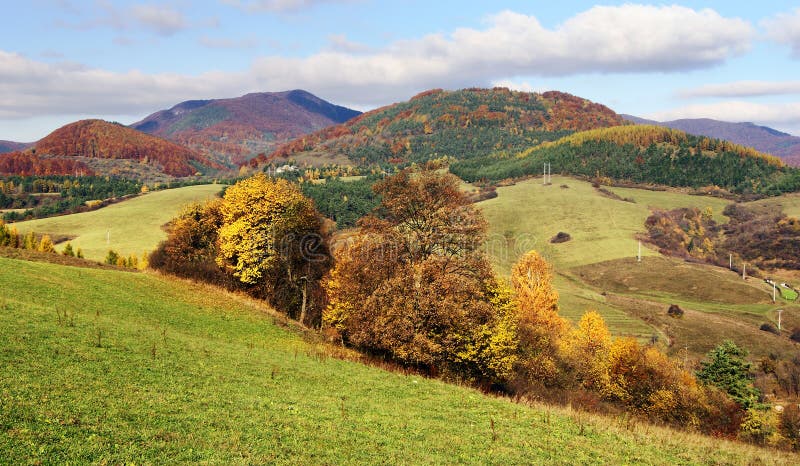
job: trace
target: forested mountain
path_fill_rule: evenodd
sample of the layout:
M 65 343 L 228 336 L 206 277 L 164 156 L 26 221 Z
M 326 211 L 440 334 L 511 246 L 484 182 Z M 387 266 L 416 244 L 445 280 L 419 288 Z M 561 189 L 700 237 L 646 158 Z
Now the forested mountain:
M 195 100 L 183 102 L 167 110 L 161 110 L 132 125 L 135 129 L 179 143 L 223 163 L 242 163 L 258 153 L 272 151 L 279 145 L 292 139 L 323 128 L 346 121 L 360 114 L 360 112 L 332 104 L 301 89 L 283 92 L 265 93 L 253 93 L 237 98 L 210 100 Z
M 749 122 L 739 123 L 734 123 L 705 118 L 699 119 L 682 119 L 664 122 L 644 119 L 629 115 L 621 115 L 626 119 L 637 124 L 658 125 L 680 130 L 690 134 L 727 140 L 734 143 L 752 147 L 760 151 L 780 157 L 787 163 L 794 166 L 800 166 L 800 138 L 765 126 L 760 126 Z
M 10 141 L 0 140 L 0 154 L 5 153 L 17 151 L 21 150 L 31 145 L 27 143 L 22 143 Z
M 0 173 L 34 175 L 49 175 L 104 172 L 116 162 L 126 160 L 135 162 L 145 168 L 174 177 L 191 176 L 208 169 L 221 168 L 218 164 L 211 162 L 196 152 L 171 142 L 132 129 L 117 123 L 112 123 L 101 120 L 83 120 L 61 127 L 36 143 L 34 148 L 23 151 L 0 155 Z M 112 161 L 101 170 L 91 168 L 95 160 L 103 160 Z
M 304 161 L 323 160 L 321 156 L 345 156 L 358 165 L 398 165 L 441 158 L 467 159 L 499 152 L 512 153 L 543 142 L 557 139 L 574 131 L 619 125 L 625 123 L 621 117 L 606 107 L 575 96 L 559 92 L 533 93 L 511 91 L 505 88 L 447 91 L 439 89 L 423 92 L 408 101 L 391 105 L 368 112 L 341 125 L 331 127 L 297 139 L 280 147 L 268 156 L 256 158 L 253 164 L 302 156 Z
M 452 172 L 468 181 L 514 178 L 541 173 L 544 163 L 550 163 L 552 172 L 672 186 L 705 187 L 717 187 L 743 194 L 779 194 L 800 189 L 800 171 L 786 166 L 779 158 L 758 152 L 754 149 L 718 139 L 690 135 L 684 132 L 658 126 L 629 125 L 625 126 L 579 132 L 550 143 L 539 144 L 524 151 L 508 155 L 495 154 L 454 163 L 450 168 Z

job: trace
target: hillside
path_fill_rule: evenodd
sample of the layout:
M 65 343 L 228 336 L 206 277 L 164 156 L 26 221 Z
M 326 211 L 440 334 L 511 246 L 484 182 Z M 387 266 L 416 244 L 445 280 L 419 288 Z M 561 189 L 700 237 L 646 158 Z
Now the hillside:
M 639 424 L 625 417 L 601 417 L 538 404 L 528 406 L 411 374 L 403 375 L 332 357 L 343 350 L 317 343 L 256 303 L 202 286 L 155 275 L 69 267 L 0 258 L 0 332 L 7 337 L 0 340 L 0 450 L 8 463 L 127 463 L 298 464 L 415 463 L 578 464 L 583 463 L 642 464 L 797 464 L 796 455 Z
M 35 155 L 65 158 L 76 157 L 91 167 L 96 166 L 95 162 L 106 160 L 131 160 L 145 166 L 151 166 L 168 175 L 176 177 L 191 176 L 198 172 L 211 168 L 222 168 L 197 153 L 177 144 L 132 129 L 117 123 L 112 123 L 101 120 L 83 120 L 61 127 L 36 143 L 35 149 L 27 152 Z
M 741 194 L 775 195 L 800 189 L 800 171 L 786 166 L 779 158 L 759 152 L 751 148 L 716 139 L 690 135 L 680 131 L 657 126 L 631 125 L 584 131 L 568 135 L 554 142 L 545 142 L 512 154 L 495 154 L 456 162 L 449 167 L 451 171 L 466 181 L 488 180 L 494 181 L 540 174 L 545 163 L 550 163 L 551 171 L 556 173 L 677 187 L 715 187 Z
M 734 123 L 704 118 L 700 119 L 684 119 L 662 122 L 640 118 L 629 115 L 622 115 L 625 119 L 638 124 L 657 125 L 680 130 L 690 134 L 726 140 L 738 144 L 755 148 L 760 151 L 780 157 L 787 163 L 794 166 L 800 166 L 800 138 L 765 126 L 760 126 L 749 122 L 739 123 Z
M 456 91 L 433 90 L 422 93 L 405 102 L 395 104 L 368 112 L 341 125 L 328 128 L 295 140 L 280 147 L 270 155 L 256 159 L 253 164 L 275 161 L 281 163 L 288 158 L 315 165 L 346 163 L 359 165 L 388 164 L 399 165 L 441 158 L 467 159 L 497 152 L 513 152 L 546 141 L 553 140 L 575 131 L 623 124 L 623 119 L 606 107 L 565 93 L 549 92 L 542 94 L 511 91 L 504 88 L 490 89 L 468 89 Z
M 302 90 L 294 90 L 285 92 L 255 93 L 236 98 L 209 100 L 196 100 L 183 102 L 167 110 L 161 110 L 132 125 L 135 129 L 182 144 L 222 163 L 242 163 L 258 153 L 269 152 L 282 143 L 311 132 L 336 124 L 342 123 L 360 114 L 360 112 L 332 104 Z
M 781 299 L 776 303 L 771 302 L 771 288 L 758 279 L 743 281 L 740 275 L 727 269 L 666 258 L 645 245 L 642 250 L 643 262 L 636 262 L 637 235 L 645 231 L 645 221 L 653 209 L 671 209 L 682 207 L 710 208 L 719 222 L 728 221 L 721 213 L 728 201 L 713 197 L 684 194 L 675 190 L 657 191 L 629 188 L 608 188 L 617 198 L 610 197 L 587 182 L 567 177 L 553 176 L 553 185 L 543 185 L 540 179 L 525 180 L 514 185 L 497 188 L 498 197 L 477 203 L 491 227 L 487 249 L 497 273 L 507 274 L 512 264 L 529 249 L 536 249 L 554 265 L 561 313 L 576 322 L 587 309 L 595 309 L 603 315 L 614 335 L 631 335 L 647 341 L 655 336 L 660 346 L 671 355 L 697 362 L 712 347 L 729 337 L 750 351 L 754 360 L 772 353 L 791 359 L 798 347 L 789 340 L 786 330 L 800 325 L 800 305 Z M 764 322 L 776 323 L 776 309 L 784 309 L 784 335 L 779 337 L 760 331 L 759 326 Z M 688 312 L 684 319 L 676 320 L 666 315 L 666 309 L 675 302 Z M 570 234 L 571 241 L 555 244 L 549 240 L 561 231 Z M 792 194 L 769 199 L 776 202 L 795 198 Z
M 214 197 L 222 189 L 221 185 L 208 184 L 156 191 L 93 211 L 15 223 L 20 232 L 32 231 L 38 234 L 48 234 L 55 238 L 70 238 L 74 248 L 80 247 L 88 259 L 102 261 L 110 248 L 125 255 L 134 254 L 138 256 L 145 251 L 153 251 L 160 241 L 166 238 L 166 234 L 162 227 L 180 213 L 184 206 L 193 202 L 202 202 Z
M 32 144 L 26 143 L 22 143 L 10 141 L 0 140 L 0 154 L 5 153 L 19 151 L 25 149 Z

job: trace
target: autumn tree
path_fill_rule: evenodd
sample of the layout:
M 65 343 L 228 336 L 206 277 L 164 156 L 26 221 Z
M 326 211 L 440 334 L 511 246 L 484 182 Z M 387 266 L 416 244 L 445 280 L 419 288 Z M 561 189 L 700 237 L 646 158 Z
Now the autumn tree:
M 559 341 L 568 329 L 568 324 L 558 313 L 558 293 L 552 285 L 552 267 L 537 251 L 530 251 L 523 256 L 513 268 L 511 279 L 518 305 L 519 325 L 519 335 L 522 354 L 519 364 L 519 376 L 528 381 L 537 381 L 547 385 L 553 385 L 559 375 L 558 348 Z
M 41 252 L 46 252 L 50 253 L 55 252 L 55 248 L 53 243 L 49 235 L 43 235 L 36 249 Z
M 317 324 L 321 315 L 321 292 L 318 283 L 329 267 L 330 259 L 323 222 L 312 201 L 304 196 L 295 185 L 283 179 L 271 180 L 264 174 L 260 173 L 227 189 L 220 207 L 221 226 L 218 231 L 218 248 L 217 263 L 229 271 L 243 284 L 256 294 L 269 300 L 274 305 L 304 323 Z
M 344 341 L 357 347 L 433 373 L 445 373 L 484 383 L 502 383 L 510 376 L 517 357 L 516 310 L 511 291 L 493 278 L 489 264 L 479 249 L 485 237 L 486 222 L 460 190 L 458 180 L 451 175 L 427 171 L 415 172 L 405 170 L 378 183 L 374 189 L 383 199 L 374 214 L 361 220 L 361 233 L 336 252 L 336 265 L 325 281 L 329 304 L 324 313 L 325 326 L 338 331 Z

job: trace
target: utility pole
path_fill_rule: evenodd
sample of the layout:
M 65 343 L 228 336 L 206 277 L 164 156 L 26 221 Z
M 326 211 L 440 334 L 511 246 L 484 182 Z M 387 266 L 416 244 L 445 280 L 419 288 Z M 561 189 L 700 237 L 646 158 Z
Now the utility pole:
M 548 162 L 548 184 L 552 184 L 552 175 L 551 164 L 552 163 Z
M 543 185 L 547 185 L 547 163 L 545 162 L 543 166 Z
M 111 244 L 110 243 L 110 229 L 108 229 L 107 232 L 107 245 Z
M 732 270 L 732 254 L 733 253 L 729 254 L 729 269 Z
M 637 262 L 641 262 L 642 257 L 641 254 L 641 241 L 638 242 L 638 247 Z
M 743 280 L 746 280 L 746 263 L 743 263 L 743 267 L 742 276 Z
M 776 301 L 776 283 L 777 282 L 773 281 L 773 295 L 772 300 L 773 298 L 773 303 L 777 302 Z
M 778 329 L 780 332 L 781 328 L 781 317 L 783 310 L 781 309 L 782 310 L 777 310 L 778 316 Z

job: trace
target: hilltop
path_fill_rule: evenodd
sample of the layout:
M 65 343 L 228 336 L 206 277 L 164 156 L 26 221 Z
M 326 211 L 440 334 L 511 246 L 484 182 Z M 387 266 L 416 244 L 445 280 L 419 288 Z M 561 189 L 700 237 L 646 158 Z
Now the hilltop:
M 705 118 L 697 119 L 684 119 L 662 122 L 640 118 L 629 115 L 621 115 L 627 120 L 639 124 L 663 126 L 683 131 L 690 134 L 726 140 L 738 144 L 752 147 L 756 149 L 782 158 L 786 163 L 796 166 L 800 166 L 800 137 L 795 136 L 764 126 L 757 125 L 749 122 L 734 123 Z
M 342 123 L 360 114 L 360 112 L 332 104 L 305 91 L 294 90 L 282 92 L 251 93 L 237 98 L 206 100 L 193 100 L 180 103 L 167 110 L 161 110 L 132 125 L 134 129 L 165 138 L 195 150 L 222 163 L 241 163 L 260 152 L 269 152 L 282 143 L 311 132 L 336 124 Z
M 394 104 L 365 113 L 341 125 L 331 127 L 297 139 L 280 147 L 270 155 L 256 159 L 253 164 L 291 158 L 314 165 L 345 163 L 360 165 L 379 164 L 403 164 L 441 158 L 468 159 L 499 151 L 513 152 L 542 142 L 556 139 L 575 131 L 619 125 L 625 123 L 621 117 L 605 106 L 562 92 L 529 93 L 512 91 L 505 88 L 450 90 L 435 89 L 419 94 L 408 101 Z
M 117 123 L 93 119 L 78 121 L 61 127 L 36 143 L 34 148 L 25 151 L 6 154 L 0 157 L 0 171 L 9 174 L 72 174 L 79 172 L 86 174 L 98 173 L 107 174 L 120 174 L 123 169 L 143 172 L 151 175 L 160 174 L 172 177 L 186 177 L 210 169 L 217 169 L 222 167 L 191 150 L 166 140 L 143 133 Z M 133 162 L 134 166 L 125 163 L 125 161 Z

